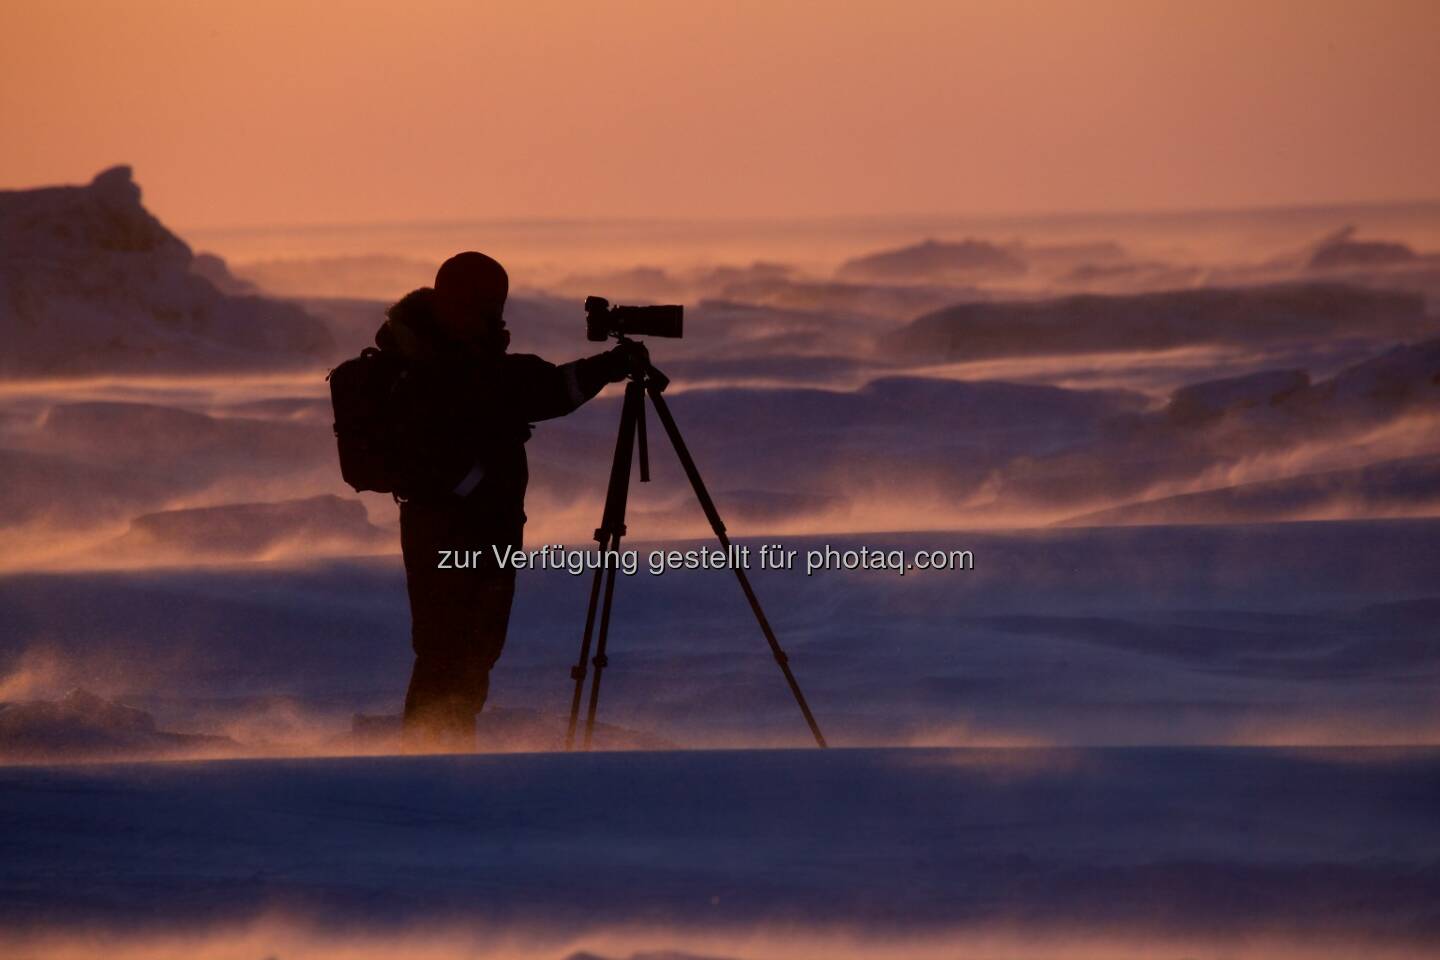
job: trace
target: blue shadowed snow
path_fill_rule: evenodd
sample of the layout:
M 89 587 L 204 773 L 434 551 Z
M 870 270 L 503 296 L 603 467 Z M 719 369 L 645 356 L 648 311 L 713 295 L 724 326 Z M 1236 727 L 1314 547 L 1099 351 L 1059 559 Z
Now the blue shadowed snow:
M 6 856 L 0 860 L 0 906 L 9 924 L 98 921 L 121 926 L 192 924 L 241 918 L 276 907 L 333 921 L 380 925 L 448 918 L 539 922 L 557 932 L 633 922 L 727 926 L 782 920 L 805 924 L 948 926 L 1014 918 L 1029 924 L 1164 931 L 1241 931 L 1291 923 L 1402 940 L 1440 935 L 1440 750 L 1300 750 L 1216 749 L 722 751 L 260 761 L 0 769 Z

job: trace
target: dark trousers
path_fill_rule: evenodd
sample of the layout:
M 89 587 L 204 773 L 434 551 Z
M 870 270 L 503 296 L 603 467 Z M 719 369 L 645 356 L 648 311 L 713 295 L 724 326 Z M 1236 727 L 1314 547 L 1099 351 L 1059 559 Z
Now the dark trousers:
M 401 536 L 412 622 L 412 646 L 416 657 L 405 701 L 404 724 L 407 743 L 415 747 L 462 750 L 475 748 L 475 719 L 487 699 L 490 673 L 503 649 L 515 587 L 515 570 L 498 568 L 491 547 L 520 546 L 523 522 L 502 522 L 459 499 L 435 502 L 408 501 L 401 505 Z M 462 556 L 452 556 L 442 569 L 445 550 Z

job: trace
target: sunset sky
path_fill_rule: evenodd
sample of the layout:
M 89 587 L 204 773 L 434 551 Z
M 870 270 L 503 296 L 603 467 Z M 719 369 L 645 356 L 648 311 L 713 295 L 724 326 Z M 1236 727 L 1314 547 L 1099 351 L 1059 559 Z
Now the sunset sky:
M 133 164 L 152 210 L 179 227 L 510 217 L 774 217 L 916 212 L 977 213 L 1210 207 L 1440 197 L 1439 2 L 1020 2 L 558 2 L 405 2 L 8 0 L 0 11 L 0 109 L 7 145 L 0 153 L 0 188 L 83 181 L 117 161 Z

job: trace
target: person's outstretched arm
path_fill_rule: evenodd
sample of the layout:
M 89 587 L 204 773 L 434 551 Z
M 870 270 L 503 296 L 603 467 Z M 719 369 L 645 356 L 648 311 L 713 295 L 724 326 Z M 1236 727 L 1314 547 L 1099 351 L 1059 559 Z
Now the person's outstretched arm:
M 644 348 L 637 343 L 619 345 L 609 351 L 559 365 L 553 364 L 535 355 L 523 354 L 508 355 L 506 359 L 508 387 L 521 419 L 528 422 L 541 421 L 566 415 L 597 395 L 605 385 L 624 379 L 634 363 L 644 356 Z

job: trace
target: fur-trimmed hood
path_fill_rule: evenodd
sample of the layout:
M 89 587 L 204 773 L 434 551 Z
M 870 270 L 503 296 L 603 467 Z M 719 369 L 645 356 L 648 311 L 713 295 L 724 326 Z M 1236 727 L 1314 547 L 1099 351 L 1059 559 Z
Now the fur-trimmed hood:
M 413 361 L 433 359 L 440 352 L 439 333 L 434 314 L 434 290 L 430 287 L 422 287 L 409 293 L 386 310 L 386 319 L 375 334 L 375 344 L 382 349 L 394 351 Z

